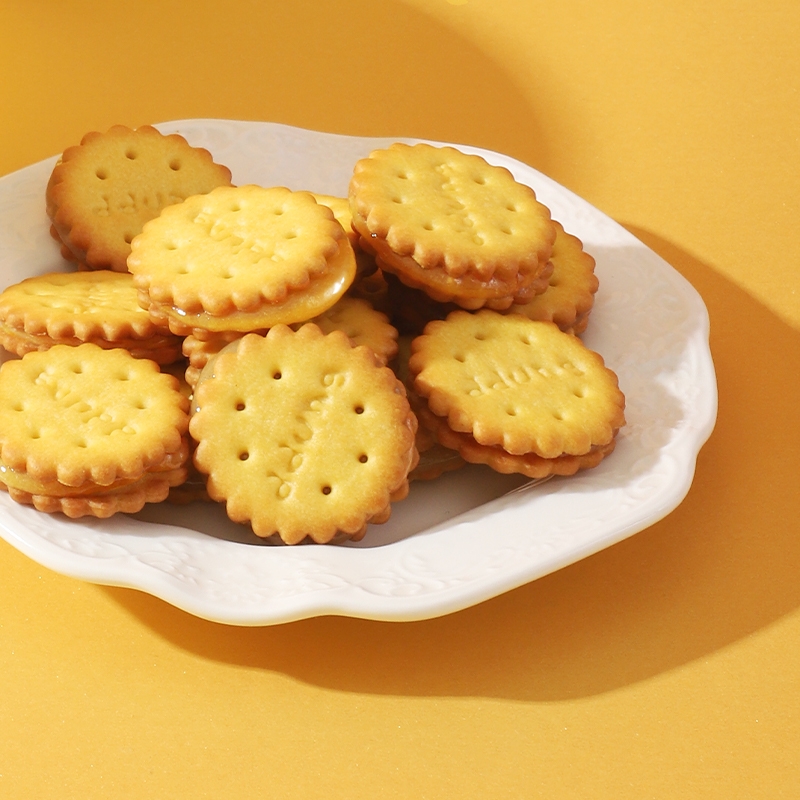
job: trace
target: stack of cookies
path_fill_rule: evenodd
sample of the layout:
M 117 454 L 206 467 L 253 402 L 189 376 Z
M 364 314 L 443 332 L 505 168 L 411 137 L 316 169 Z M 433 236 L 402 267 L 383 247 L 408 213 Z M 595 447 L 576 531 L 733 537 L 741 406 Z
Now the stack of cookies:
M 9 287 L 0 294 L 0 343 L 6 350 L 19 356 L 35 350 L 46 350 L 57 344 L 75 345 L 91 342 L 105 349 L 122 348 L 139 357 L 151 359 L 161 365 L 173 363 L 181 356 L 182 340 L 167 329 L 155 323 L 138 302 L 138 294 L 130 274 L 104 270 L 76 272 L 54 272 L 32 277 Z
M 309 192 L 297 192 L 281 187 L 221 187 L 164 209 L 133 241 L 127 264 L 140 293 L 140 302 L 152 318 L 179 335 L 210 335 L 219 333 L 263 331 L 279 323 L 288 324 L 312 318 L 331 307 L 353 282 L 356 270 L 355 254 L 346 234 L 328 206 L 318 203 Z
M 424 401 L 415 406 L 421 425 L 431 431 L 439 443 L 458 452 L 467 462 L 487 464 L 498 472 L 523 474 L 532 478 L 574 474 L 578 470 L 595 466 L 614 449 L 617 433 L 624 423 L 624 397 L 619 389 L 617 376 L 605 366 L 601 357 L 583 345 L 577 337 L 563 332 L 553 323 L 532 321 L 520 315 L 502 315 L 486 309 L 473 314 L 462 311 L 453 312 L 443 321 L 429 322 L 424 334 L 413 340 L 409 369 L 415 390 Z
M 451 147 L 435 147 L 425 144 L 409 145 L 397 143 L 356 163 L 349 190 L 353 230 L 357 231 L 362 252 L 373 254 L 378 271 L 358 283 L 356 290 L 374 298 L 378 296 L 401 334 L 418 335 L 429 320 L 445 318 L 454 309 L 476 310 L 482 308 L 522 314 L 532 319 L 555 322 L 563 331 L 577 334 L 585 330 L 598 286 L 594 259 L 583 250 L 581 241 L 564 230 L 530 188 L 517 182 L 509 171 Z
M 0 480 L 13 499 L 48 512 L 60 511 L 70 517 L 92 516 L 107 517 L 119 512 L 137 513 L 146 503 L 165 501 L 171 488 L 185 481 L 189 446 L 187 433 L 189 404 L 173 376 L 163 374 L 152 360 L 134 357 L 122 348 L 106 350 L 90 342 L 76 346 L 58 344 L 44 351 L 32 351 L 20 359 L 5 362 L 0 369 Z
M 481 156 L 467 154 L 451 147 L 435 147 L 426 144 L 408 145 L 397 143 L 356 163 L 349 191 L 353 227 L 360 235 L 361 247 L 374 254 L 380 269 L 394 275 L 407 286 L 421 290 L 438 302 L 452 302 L 465 309 L 489 308 L 504 309 L 516 302 L 522 302 L 545 290 L 553 267 L 549 261 L 556 233 L 547 208 L 538 202 L 532 189 L 515 181 L 509 170 L 488 164 Z
M 613 372 L 576 336 L 586 328 L 598 286 L 591 255 L 509 171 L 452 147 L 395 144 L 355 163 L 347 198 L 277 187 L 231 186 L 229 170 L 180 137 L 118 126 L 65 151 L 46 188 L 47 210 L 63 256 L 80 268 L 28 279 L 0 293 L 0 344 L 18 358 L 0 367 L 0 486 L 21 502 L 74 517 L 138 511 L 146 502 L 212 500 L 265 540 L 290 544 L 361 539 L 371 524 L 384 522 L 415 480 L 430 480 L 470 462 L 539 479 L 595 466 L 612 451 L 624 418 L 624 397 Z

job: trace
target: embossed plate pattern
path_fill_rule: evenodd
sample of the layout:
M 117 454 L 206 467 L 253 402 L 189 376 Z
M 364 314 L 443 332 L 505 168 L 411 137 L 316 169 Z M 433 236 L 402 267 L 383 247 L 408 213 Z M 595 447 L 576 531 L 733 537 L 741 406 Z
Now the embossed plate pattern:
M 519 478 L 502 476 L 481 467 L 470 467 L 432 482 L 415 484 L 408 499 L 396 505 L 390 522 L 370 530 L 362 543 L 337 546 L 274 547 L 262 544 L 245 528 L 229 522 L 220 508 L 200 502 L 187 507 L 151 506 L 135 517 L 73 521 L 16 504 L 0 491 L 0 534 L 16 548 L 50 569 L 91 582 L 141 589 L 200 617 L 232 624 L 263 625 L 328 614 L 397 621 L 433 617 L 468 607 L 581 559 L 647 527 L 670 512 L 684 499 L 693 478 L 696 456 L 714 426 L 717 402 L 716 381 L 708 344 L 708 312 L 695 290 L 671 267 L 611 219 L 547 177 L 510 157 L 465 145 L 464 149 L 510 169 L 517 179 L 530 185 L 568 231 L 580 237 L 596 260 L 600 288 L 585 339 L 618 374 L 627 399 L 627 423 L 614 454 L 594 470 L 524 489 Z M 279 185 L 343 196 L 355 161 L 393 139 L 366 139 L 309 131 L 271 123 L 218 120 L 187 120 L 159 124 L 163 132 L 180 131 L 191 143 L 205 147 L 232 169 L 235 184 Z M 55 162 L 54 157 L 0 179 L 0 285 L 5 286 L 33 274 L 67 268 L 50 236 L 44 208 L 44 187 Z

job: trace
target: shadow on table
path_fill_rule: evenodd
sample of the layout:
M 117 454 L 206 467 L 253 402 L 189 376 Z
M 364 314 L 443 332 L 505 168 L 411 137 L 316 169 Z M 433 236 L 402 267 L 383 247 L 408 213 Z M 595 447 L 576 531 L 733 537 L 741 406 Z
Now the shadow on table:
M 282 672 L 304 681 L 329 688 L 362 693 L 496 697 L 523 700 L 555 700 L 593 695 L 646 679 L 711 654 L 771 624 L 800 605 L 800 494 L 795 457 L 800 450 L 800 415 L 796 414 L 800 334 L 714 270 L 646 231 L 630 230 L 682 272 L 702 294 L 710 310 L 712 350 L 718 375 L 720 401 L 717 427 L 700 455 L 695 481 L 684 503 L 666 519 L 622 543 L 553 574 L 473 608 L 443 618 L 411 623 L 384 623 L 342 618 L 319 618 L 268 628 L 234 628 L 198 620 L 147 595 L 122 589 L 107 589 L 110 595 L 144 623 L 176 645 L 207 659 Z

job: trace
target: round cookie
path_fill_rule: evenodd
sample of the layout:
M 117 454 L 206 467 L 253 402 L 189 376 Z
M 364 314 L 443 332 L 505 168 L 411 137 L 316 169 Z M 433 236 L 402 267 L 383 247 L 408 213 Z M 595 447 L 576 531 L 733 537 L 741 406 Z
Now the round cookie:
M 89 269 L 109 269 L 124 273 L 131 241 L 141 230 L 145 222 L 157 216 L 163 208 L 197 194 L 203 194 L 218 186 L 230 186 L 231 174 L 228 168 L 215 162 L 207 150 L 190 146 L 182 136 L 175 134 L 164 135 L 151 125 L 133 129 L 117 124 L 105 133 L 88 132 L 78 145 L 66 149 L 53 170 L 46 189 L 46 210 L 65 257 Z
M 145 503 L 165 500 L 170 488 L 186 478 L 185 462 L 188 456 L 188 400 L 180 391 L 175 377 L 161 373 L 153 361 L 135 358 L 123 349 L 106 350 L 88 342 L 78 346 L 57 345 L 45 351 L 35 351 L 0 366 L 0 483 L 17 501 L 28 503 L 43 511 L 62 511 L 71 517 L 87 515 L 106 517 L 121 511 L 139 511 Z
M 204 368 L 195 388 L 190 433 L 198 443 L 194 459 L 198 470 L 208 475 L 207 488 L 212 499 L 224 502 L 230 519 L 250 524 L 257 536 L 278 538 L 289 545 L 308 539 L 323 544 L 343 535 L 352 539 L 362 538 L 369 523 L 388 520 L 392 503 L 408 493 L 408 474 L 418 461 L 414 441 L 417 424 L 400 383 L 389 368 L 381 366 L 369 347 L 353 347 L 345 334 L 337 330 L 325 336 L 316 325 L 308 323 L 296 331 L 282 324 L 271 328 L 265 336 L 249 334 L 223 348 Z
M 106 349 L 121 347 L 138 357 L 150 358 L 160 364 L 168 364 L 179 358 L 181 353 L 181 340 L 166 329 L 157 326 L 138 302 L 138 294 L 130 274 L 103 270 L 85 272 L 57 272 L 31 277 L 6 288 L 0 295 L 0 344 L 9 351 L 20 356 L 28 352 L 47 349 L 56 344 L 76 345 L 86 342 L 92 342 Z
M 554 323 L 533 321 L 519 315 L 504 315 L 486 310 L 474 314 L 457 310 L 442 321 L 430 322 L 422 335 L 413 340 L 409 369 L 416 392 L 425 400 L 432 419 L 421 410 L 417 411 L 421 420 L 445 446 L 455 447 L 466 460 L 495 464 L 502 455 L 505 472 L 515 460 L 523 471 L 525 459 L 545 460 L 554 467 L 565 457 L 577 457 L 575 469 L 599 463 L 598 455 L 607 455 L 624 420 L 624 396 L 619 388 L 617 376 L 605 366 L 600 355 L 588 349 L 578 338 L 560 331 Z M 464 437 L 447 436 L 451 431 Z M 544 477 L 538 470 L 532 477 Z
M 451 147 L 396 143 L 385 149 L 378 150 L 356 163 L 349 189 L 352 223 L 361 236 L 362 247 L 375 254 L 380 268 L 393 272 L 410 287 L 423 289 L 439 302 L 451 301 L 473 309 L 491 302 L 499 306 L 534 286 L 547 265 L 555 234 L 547 207 L 538 202 L 532 189 L 516 181 L 507 169 L 488 164 L 481 156 L 468 154 Z
M 338 329 L 344 332 L 355 346 L 366 345 L 374 352 L 381 364 L 386 365 L 396 355 L 398 348 L 398 331 L 389 321 L 387 315 L 373 308 L 368 301 L 360 298 L 344 296 L 333 306 L 322 314 L 310 320 L 326 334 Z
M 516 303 L 509 307 L 508 312 L 520 314 L 534 320 L 553 321 L 565 332 L 579 334 L 585 330 L 599 285 L 595 272 L 595 259 L 584 251 L 582 243 L 578 238 L 566 232 L 560 223 L 554 222 L 557 231 L 551 258 L 553 268 L 546 290 L 523 303 Z
M 294 192 L 282 187 L 249 186 L 223 187 L 165 209 L 159 217 L 146 224 L 141 234 L 134 239 L 128 265 L 140 294 L 140 301 L 152 317 L 180 335 L 201 331 L 238 331 L 243 333 L 266 329 L 276 324 L 305 321 L 330 308 L 349 287 L 355 277 L 356 265 L 352 247 L 329 207 L 318 203 L 309 192 Z

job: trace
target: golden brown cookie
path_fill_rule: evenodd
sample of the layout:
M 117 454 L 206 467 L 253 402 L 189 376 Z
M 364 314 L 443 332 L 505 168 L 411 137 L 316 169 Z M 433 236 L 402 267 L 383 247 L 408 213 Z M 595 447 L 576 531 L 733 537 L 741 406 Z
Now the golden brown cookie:
M 243 333 L 266 329 L 276 324 L 305 321 L 327 310 L 343 295 L 355 277 L 355 257 L 348 239 L 329 207 L 317 203 L 309 192 L 294 192 L 282 187 L 250 186 L 224 187 L 167 208 L 134 239 L 128 265 L 139 291 L 140 302 L 155 320 L 164 323 L 180 336 L 195 332 L 237 331 Z
M 401 383 L 387 367 L 381 366 L 369 347 L 354 347 L 340 330 L 324 335 L 315 324 L 305 324 L 297 332 L 284 325 L 275 326 L 264 336 L 249 334 L 225 347 L 205 366 L 196 385 L 190 431 L 197 443 L 195 465 L 208 476 L 208 495 L 224 503 L 231 520 L 250 524 L 259 537 L 277 537 L 292 545 L 306 539 L 323 544 L 341 535 L 357 540 L 364 535 L 368 523 L 388 520 L 392 504 L 408 493 L 408 473 L 418 460 L 414 444 L 416 419 L 411 412 Z
M 517 313 L 534 320 L 553 321 L 565 332 L 580 334 L 586 329 L 599 282 L 595 274 L 595 259 L 584 251 L 582 243 L 578 238 L 565 232 L 562 224 L 554 222 L 557 232 L 551 257 L 553 268 L 546 290 L 523 303 L 516 303 L 508 309 L 509 313 Z
M 190 146 L 179 134 L 164 135 L 151 125 L 132 129 L 118 124 L 105 133 L 94 132 L 86 134 L 79 145 L 66 149 L 51 174 L 46 191 L 46 209 L 55 233 L 62 244 L 62 251 L 68 258 L 90 269 L 109 269 L 124 273 L 131 241 L 141 230 L 145 222 L 157 216 L 163 208 L 197 194 L 203 194 L 218 186 L 230 186 L 231 174 L 228 168 L 215 162 L 207 150 Z
M 188 451 L 188 399 L 180 392 L 176 378 L 161 373 L 153 361 L 135 358 L 122 349 L 106 350 L 90 343 L 74 346 L 58 345 L 4 363 L 0 369 L 0 414 L 4 422 L 0 429 L 0 482 L 13 498 L 47 512 L 62 511 L 69 516 L 110 516 L 115 513 L 139 511 L 145 503 L 165 500 L 171 487 L 185 480 Z
M 519 471 L 534 477 L 544 477 L 540 469 L 542 459 L 554 469 L 568 456 L 578 468 L 595 465 L 595 457 L 607 455 L 624 420 L 624 399 L 615 374 L 605 366 L 600 355 L 588 349 L 578 338 L 560 331 L 555 324 L 483 310 L 474 314 L 457 310 L 442 321 L 432 321 L 421 336 L 413 340 L 409 369 L 416 391 L 424 399 L 431 418 L 420 408 L 417 415 L 443 445 L 456 448 L 466 460 L 484 462 L 502 471 Z M 527 471 L 526 462 L 535 456 L 535 472 Z M 466 436 L 448 436 L 448 431 Z M 513 462 L 519 469 L 508 470 Z
M 55 272 L 29 278 L 6 288 L 0 295 L 0 343 L 6 350 L 21 356 L 28 352 L 47 349 L 56 344 L 78 345 L 87 341 L 107 349 L 122 347 L 137 357 L 149 358 L 160 364 L 171 363 L 180 357 L 182 341 L 167 329 L 157 326 L 140 306 L 131 274 L 97 270 L 89 272 Z
M 389 322 L 388 317 L 383 313 L 374 309 L 370 303 L 363 299 L 344 296 L 333 306 L 322 314 L 310 320 L 326 334 L 338 329 L 346 334 L 354 346 L 365 345 L 371 348 L 382 365 L 386 365 L 397 353 L 398 330 Z
M 516 181 L 507 169 L 488 164 L 482 157 L 461 152 L 455 148 L 396 143 L 356 163 L 349 190 L 353 227 L 360 233 L 362 248 L 375 254 L 379 268 L 395 273 L 406 285 L 424 290 L 439 302 L 454 302 L 472 310 L 491 303 L 498 307 L 507 306 L 517 295 L 546 288 L 541 275 L 546 270 L 555 234 L 547 207 L 538 202 L 532 189 Z

